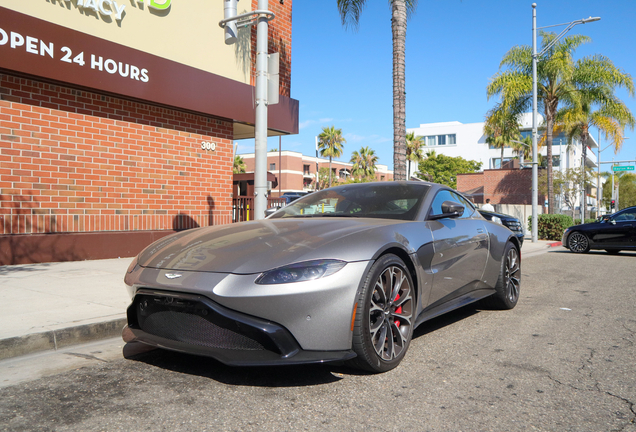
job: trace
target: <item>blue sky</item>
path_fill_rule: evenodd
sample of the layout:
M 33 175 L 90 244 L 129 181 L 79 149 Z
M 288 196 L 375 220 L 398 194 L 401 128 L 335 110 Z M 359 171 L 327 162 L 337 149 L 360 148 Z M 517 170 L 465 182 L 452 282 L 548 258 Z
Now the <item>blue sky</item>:
M 300 101 L 299 134 L 282 137 L 282 149 L 315 155 L 315 137 L 324 125 L 341 128 L 347 141 L 341 160 L 348 161 L 353 151 L 367 145 L 375 150 L 380 162 L 392 168 L 392 49 L 389 0 L 368 0 L 357 31 L 342 27 L 335 0 L 296 0 L 293 5 L 292 46 L 292 97 Z M 497 100 L 487 100 L 486 87 L 505 53 L 514 45 L 531 45 L 532 1 L 504 0 L 420 0 L 417 11 L 408 22 L 406 52 L 406 127 L 412 128 L 424 123 L 451 121 L 466 123 L 480 122 Z M 552 0 L 537 2 L 537 26 L 544 26 L 563 23 L 591 16 L 600 16 L 602 21 L 576 26 L 568 34 L 585 34 L 593 41 L 578 48 L 576 58 L 599 53 L 608 57 L 619 67 L 636 78 L 636 0 Z M 620 153 L 615 156 L 611 148 L 602 153 L 601 160 L 636 160 L 636 132 L 626 130 L 627 139 Z M 618 94 L 636 116 L 636 100 L 621 90 Z M 254 152 L 254 140 L 239 141 L 239 153 Z M 269 138 L 268 149 L 278 148 L 278 138 Z M 602 149 L 607 144 L 602 137 Z

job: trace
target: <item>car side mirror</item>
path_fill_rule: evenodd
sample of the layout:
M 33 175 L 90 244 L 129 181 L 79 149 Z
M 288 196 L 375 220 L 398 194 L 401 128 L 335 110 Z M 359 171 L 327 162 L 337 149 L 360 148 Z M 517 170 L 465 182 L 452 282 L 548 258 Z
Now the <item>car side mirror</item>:
M 612 219 L 609 220 L 609 221 L 612 225 L 616 225 L 616 221 Z
M 456 202 L 452 201 L 444 201 L 441 206 L 442 214 L 432 215 L 428 218 L 431 220 L 435 220 L 445 218 L 453 218 L 461 216 L 464 212 L 465 208 L 464 206 Z

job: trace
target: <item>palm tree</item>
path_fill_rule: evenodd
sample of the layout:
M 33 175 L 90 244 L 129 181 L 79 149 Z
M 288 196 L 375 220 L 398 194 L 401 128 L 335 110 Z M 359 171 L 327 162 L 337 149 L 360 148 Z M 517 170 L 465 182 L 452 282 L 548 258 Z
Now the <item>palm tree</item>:
M 360 176 L 364 178 L 371 178 L 375 175 L 376 165 L 378 158 L 375 154 L 375 151 L 367 147 L 361 147 L 360 152 L 356 151 L 353 152 L 350 161 L 353 165 L 352 170 L 352 175 L 356 176 Z
M 394 180 L 406 180 L 406 140 L 405 109 L 405 47 L 407 23 L 407 19 L 415 10 L 417 6 L 417 0 L 390 0 L 392 15 L 393 65 L 393 116 L 394 138 Z M 341 17 L 343 25 L 357 28 L 361 12 L 366 4 L 366 0 L 337 0 L 337 4 Z
M 411 132 L 406 135 L 406 157 L 408 161 L 407 180 L 411 179 L 410 178 L 411 168 L 411 161 L 418 163 L 423 157 L 422 151 L 422 147 L 424 144 L 423 140 L 421 136 L 415 136 L 415 132 Z
M 625 87 L 633 95 L 633 83 L 630 75 L 615 67 L 611 61 L 601 56 L 586 57 L 575 62 L 573 58 L 574 51 L 582 44 L 591 41 L 589 37 L 578 35 L 570 35 L 557 42 L 539 59 L 537 66 L 537 89 L 539 106 L 543 108 L 546 129 L 548 202 L 550 212 L 554 211 L 554 198 L 552 164 L 552 142 L 554 123 L 560 102 L 571 103 L 575 101 L 578 90 L 584 88 L 589 90 L 600 86 Z M 515 46 L 505 55 L 500 64 L 500 71 L 494 75 L 487 89 L 488 98 L 497 95 L 501 96 L 503 104 L 514 110 L 522 109 L 529 110 L 532 104 L 532 50 L 530 46 Z M 542 46 L 546 46 L 557 38 L 555 33 L 541 32 Z
M 504 155 L 504 149 L 507 147 L 513 147 L 513 141 L 519 141 L 520 137 L 518 117 L 518 113 L 511 110 L 503 104 L 499 104 L 488 113 L 484 126 L 484 134 L 487 135 L 486 142 L 490 145 L 501 150 L 500 168 L 503 167 Z
M 234 158 L 233 167 L 233 173 L 236 174 L 245 173 L 246 171 L 246 166 L 243 159 L 239 156 L 235 156 Z
M 587 146 L 590 127 L 595 127 L 604 133 L 606 138 L 614 145 L 616 154 L 620 149 L 624 141 L 624 130 L 627 125 L 633 130 L 636 122 L 631 112 L 623 102 L 614 95 L 614 89 L 607 85 L 602 85 L 595 88 L 588 89 L 584 87 L 580 89 L 574 101 L 566 107 L 557 113 L 557 127 L 564 129 L 569 139 L 578 138 L 582 145 L 583 168 L 586 164 Z
M 323 127 L 321 133 L 318 137 L 318 148 L 320 149 L 320 153 L 322 157 L 329 156 L 329 187 L 331 187 L 332 179 L 332 170 L 331 166 L 333 157 L 341 157 L 343 150 L 343 145 L 346 141 L 342 134 L 342 130 L 332 126 L 330 127 Z

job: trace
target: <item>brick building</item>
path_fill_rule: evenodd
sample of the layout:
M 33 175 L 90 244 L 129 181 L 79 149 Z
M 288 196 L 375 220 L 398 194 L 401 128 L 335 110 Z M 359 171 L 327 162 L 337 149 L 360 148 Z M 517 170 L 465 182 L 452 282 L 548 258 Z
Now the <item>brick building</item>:
M 500 204 L 505 204 L 528 205 L 532 204 L 532 169 L 524 169 L 520 170 L 518 167 L 510 169 L 488 169 L 478 173 L 460 174 L 457 175 L 457 190 L 473 200 L 477 204 L 482 204 L 486 202 L 486 199 L 490 199 L 493 205 Z M 538 199 L 540 204 L 544 202 L 545 197 L 539 193 Z
M 298 152 L 288 151 L 269 151 L 267 155 L 267 162 L 268 172 L 276 176 L 279 187 L 271 190 L 271 196 L 276 197 L 285 192 L 314 191 L 316 187 L 316 177 L 317 169 L 329 168 L 329 158 L 320 158 L 304 155 Z M 332 160 L 332 179 L 348 179 L 351 175 L 352 163 Z M 393 180 L 393 171 L 388 170 L 386 165 L 377 164 L 375 176 L 377 181 Z M 254 153 L 238 155 L 244 160 L 246 167 L 246 172 L 254 172 Z
M 253 87 L 255 80 L 255 28 L 241 29 L 237 46 L 225 46 L 223 30 L 217 24 L 223 17 L 223 3 L 197 0 L 75 2 L 52 0 L 41 2 L 0 1 L 0 265 L 24 263 L 132 256 L 151 241 L 183 228 L 231 223 L 233 140 L 254 137 Z M 298 133 L 298 101 L 290 98 L 291 78 L 291 25 L 292 1 L 269 2 L 276 19 L 270 23 L 269 52 L 280 52 L 280 103 L 269 107 L 269 135 Z M 257 9 L 257 0 L 251 0 L 251 10 Z

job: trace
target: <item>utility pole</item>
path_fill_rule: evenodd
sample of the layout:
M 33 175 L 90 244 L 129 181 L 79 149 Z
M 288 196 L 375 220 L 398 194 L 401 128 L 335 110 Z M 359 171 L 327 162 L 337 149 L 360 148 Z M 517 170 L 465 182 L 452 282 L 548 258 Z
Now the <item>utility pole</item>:
M 256 24 L 257 28 L 257 36 L 256 49 L 257 53 L 256 64 L 256 82 L 255 91 L 256 95 L 255 124 L 255 157 L 254 180 L 254 220 L 263 219 L 267 205 L 267 168 L 268 90 L 268 21 L 274 19 L 274 14 L 268 10 L 268 0 L 258 0 L 258 10 L 237 15 L 237 0 L 224 0 L 224 19 L 218 23 L 225 30 L 225 43 L 229 45 L 237 42 L 237 28 L 248 26 Z M 271 95 L 272 103 L 278 103 L 278 93 Z M 278 61 L 278 55 L 274 58 Z

